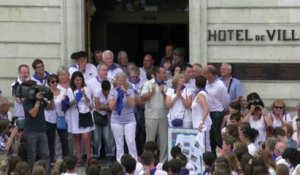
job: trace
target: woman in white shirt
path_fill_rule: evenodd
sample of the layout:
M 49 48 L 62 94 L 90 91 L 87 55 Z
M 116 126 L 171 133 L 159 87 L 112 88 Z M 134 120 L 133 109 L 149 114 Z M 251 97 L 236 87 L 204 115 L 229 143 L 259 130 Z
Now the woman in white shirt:
M 197 94 L 193 102 L 192 103 L 192 126 L 194 129 L 198 129 L 201 134 L 205 134 L 203 136 L 205 145 L 205 149 L 206 151 L 210 151 L 210 140 L 209 133 L 212 123 L 208 110 L 208 103 L 210 102 L 210 98 L 206 91 L 205 90 L 206 82 L 206 78 L 203 76 L 199 76 L 195 78 L 195 85 L 198 89 L 199 92 Z
M 54 109 L 45 110 L 45 117 L 47 124 L 47 132 L 48 142 L 50 157 L 50 161 L 51 163 L 55 162 L 54 157 L 55 159 L 55 136 L 56 130 L 57 130 L 60 140 L 60 141 L 64 146 L 62 148 L 62 153 L 63 157 L 67 156 L 69 154 L 68 149 L 68 143 L 67 136 L 68 138 L 67 128 L 64 129 L 56 127 L 57 119 L 58 115 L 65 118 L 65 114 L 62 110 L 62 101 L 65 97 L 65 93 L 57 87 L 58 85 L 59 79 L 57 75 L 53 74 L 50 74 L 47 80 L 47 83 L 50 88 L 52 93 L 53 93 L 54 101 L 55 106 Z
M 171 127 L 191 128 L 192 123 L 191 118 L 191 111 L 192 95 L 192 91 L 186 87 L 184 85 L 186 80 L 185 79 L 184 74 L 178 74 L 173 78 L 172 83 L 172 87 L 167 89 L 166 96 L 166 106 L 170 108 L 167 116 L 169 125 Z
M 82 72 L 77 71 L 72 74 L 70 85 L 70 87 L 67 91 L 67 95 L 70 100 L 70 105 L 69 112 L 67 112 L 68 124 L 68 132 L 72 133 L 74 137 L 75 143 L 76 153 L 77 159 L 77 164 L 80 164 L 81 150 L 81 143 L 85 143 L 85 151 L 87 155 L 87 160 L 89 160 L 91 155 L 91 135 L 90 131 L 95 130 L 94 122 L 91 115 L 90 107 L 92 103 L 91 98 L 91 94 L 88 88 L 85 84 L 84 78 Z
M 256 92 L 252 92 L 247 96 L 248 106 L 249 111 L 246 115 L 242 120 L 242 122 L 249 122 L 250 126 L 255 129 L 259 132 L 259 134 L 255 142 L 255 143 L 257 146 L 261 146 L 263 142 L 265 142 L 268 132 L 267 134 L 267 129 L 272 127 L 272 121 L 269 115 L 266 111 L 264 107 L 264 104 L 259 96 Z
M 285 102 L 281 99 L 277 99 L 272 103 L 271 107 L 272 111 L 271 116 L 271 118 L 273 122 L 272 126 L 273 128 L 280 127 L 285 123 L 292 125 L 292 119 L 291 115 L 287 112 L 286 111 L 286 107 Z

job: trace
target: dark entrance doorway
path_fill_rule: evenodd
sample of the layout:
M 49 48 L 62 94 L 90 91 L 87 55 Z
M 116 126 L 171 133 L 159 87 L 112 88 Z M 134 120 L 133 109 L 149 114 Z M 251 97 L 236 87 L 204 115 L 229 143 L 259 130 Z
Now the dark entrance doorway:
M 154 55 L 156 59 L 156 64 L 159 64 L 161 58 L 164 54 L 164 48 L 167 43 L 172 43 L 176 46 L 183 47 L 188 54 L 189 47 L 188 10 L 188 0 L 164 0 L 160 1 L 154 0 L 145 0 L 143 5 L 140 3 L 144 1 L 108 0 L 96 0 L 98 1 L 88 0 L 94 3 L 96 11 L 89 20 L 89 39 L 88 43 L 90 44 L 88 49 L 92 52 L 99 49 L 103 50 L 108 49 L 112 50 L 115 54 L 115 61 L 117 61 L 117 55 L 119 51 L 123 50 L 127 51 L 131 62 L 135 62 L 140 66 L 142 62 L 143 54 L 150 53 Z
M 109 49 L 113 51 L 116 56 L 119 51 L 124 50 L 128 52 L 129 57 L 130 61 L 141 65 L 143 56 L 144 54 L 149 53 L 153 54 L 156 59 L 156 64 L 159 64 L 161 58 L 164 54 L 164 48 L 167 43 L 172 43 L 176 46 L 183 47 L 188 51 L 188 26 L 185 24 L 120 24 L 112 23 L 106 25 L 106 38 L 101 38 L 102 32 L 98 30 L 97 24 L 92 23 L 91 42 L 92 51 L 99 49 Z

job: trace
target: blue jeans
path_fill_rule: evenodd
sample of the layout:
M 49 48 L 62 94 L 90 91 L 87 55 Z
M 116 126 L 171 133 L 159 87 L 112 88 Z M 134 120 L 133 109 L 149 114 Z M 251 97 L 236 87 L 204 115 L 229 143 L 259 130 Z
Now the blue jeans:
M 115 145 L 113 137 L 109 123 L 108 124 L 107 126 L 100 126 L 96 124 L 95 125 L 95 129 L 93 132 L 92 148 L 92 152 L 94 157 L 100 157 L 100 152 L 102 145 L 102 137 L 103 137 L 105 148 L 106 157 L 111 156 L 115 156 Z

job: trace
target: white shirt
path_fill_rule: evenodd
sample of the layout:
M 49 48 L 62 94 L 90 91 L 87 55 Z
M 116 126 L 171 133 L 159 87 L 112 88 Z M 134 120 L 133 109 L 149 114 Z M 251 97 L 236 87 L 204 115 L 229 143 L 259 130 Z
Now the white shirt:
M 140 67 L 140 79 L 146 82 L 147 81 L 148 81 L 145 69 L 142 67 Z
M 159 87 L 155 82 L 155 79 L 153 78 L 145 83 L 142 90 L 141 95 L 143 95 L 149 92 L 152 92 L 153 87 L 155 86 L 155 91 L 153 95 L 151 96 L 149 100 L 145 102 L 145 116 L 146 118 L 157 119 L 162 119 L 166 117 L 167 115 L 168 110 L 165 105 L 164 101 L 164 97 L 161 93 Z M 167 87 L 167 85 L 164 85 L 164 90 L 166 93 Z
M 210 98 L 206 91 L 200 91 L 197 95 L 195 99 L 193 100 L 191 108 L 192 108 L 192 125 L 194 129 L 197 129 L 199 127 L 200 123 L 202 121 L 203 115 L 202 117 L 203 111 L 203 107 L 198 103 L 197 99 L 200 94 L 203 95 L 207 103 L 210 103 Z M 209 112 L 208 115 L 204 123 L 204 126 L 206 126 L 206 129 L 209 130 L 210 130 L 212 123 L 212 121 L 210 117 Z
M 18 102 L 15 98 L 14 100 L 14 115 L 19 117 L 20 118 L 25 118 L 24 107 L 23 109 L 23 104 Z M 12 87 L 12 91 L 14 90 L 14 86 L 19 86 L 15 84 L 19 83 L 17 84 L 22 84 L 22 82 L 19 78 L 10 86 Z M 15 95 L 14 93 L 13 96 Z
M 172 107 L 170 107 L 167 117 L 168 117 L 170 127 L 172 125 L 171 122 L 174 119 L 178 118 L 182 119 L 186 122 L 190 122 L 191 120 L 191 108 L 188 109 L 184 107 L 184 105 L 181 99 L 178 98 L 175 102 Z M 187 99 L 188 96 L 192 95 L 192 91 L 186 87 L 182 90 L 181 94 L 184 99 Z M 176 94 L 174 88 L 168 88 L 167 92 L 166 93 L 167 96 L 171 97 L 171 101 L 172 100 L 176 97 Z
M 253 143 L 252 143 L 248 145 L 247 145 L 249 153 L 249 155 L 250 153 L 253 157 L 255 154 L 258 150 L 257 146 Z
M 208 81 L 206 85 L 205 89 L 210 97 L 211 99 L 210 103 L 208 103 L 208 107 L 210 112 L 216 111 L 220 112 L 227 108 L 230 102 L 230 98 L 226 88 L 224 84 L 220 79 L 217 79 L 211 82 Z
M 272 127 L 274 128 L 283 126 L 282 125 L 282 124 L 279 118 L 277 117 L 272 113 L 271 112 L 271 117 L 273 122 L 272 123 Z M 290 114 L 289 113 L 285 113 L 283 116 L 283 121 L 284 121 L 288 123 L 292 123 L 292 119 Z
M 87 63 L 86 66 L 85 70 L 83 74 L 85 82 L 86 82 L 91 79 L 97 76 L 97 70 L 95 66 L 93 64 Z M 76 64 L 74 65 L 72 65 L 69 69 L 70 79 L 72 75 L 72 74 L 77 71 L 79 71 L 78 65 Z
M 66 95 L 64 91 L 60 90 L 60 94 L 58 96 L 54 96 L 55 109 L 51 110 L 45 110 L 45 120 L 50 123 L 55 124 L 57 119 L 57 116 L 63 116 L 65 115 L 63 111 L 62 110 L 62 105 L 61 103 L 65 95 Z
M 168 175 L 168 173 L 162 170 L 159 170 L 157 168 L 154 174 L 155 175 Z M 143 170 L 138 174 L 140 175 L 144 175 L 145 173 L 145 171 Z
M 296 115 L 295 115 L 292 120 L 292 125 L 295 132 L 297 129 L 297 124 L 296 119 L 300 116 Z
M 102 89 L 99 89 L 95 94 L 94 98 L 95 97 L 99 99 L 99 102 L 101 105 L 108 104 L 108 96 L 107 99 L 103 93 Z M 96 110 L 102 115 L 106 115 L 107 113 L 107 111 L 103 110 L 100 111 Z
M 112 70 L 113 69 L 108 69 L 107 79 L 111 82 L 113 82 L 115 79 L 116 74 L 124 71 L 120 68 L 118 67 L 117 67 L 116 68 Z
M 48 86 L 47 81 L 47 79 L 50 74 L 49 73 L 45 71 L 44 76 L 41 82 L 36 76 L 35 78 L 36 74 L 34 74 L 31 78 L 31 80 L 35 81 L 37 84 L 38 85 L 44 86 Z
M 97 92 L 100 90 L 101 90 L 101 84 L 103 80 L 102 80 L 97 76 L 93 78 L 88 81 L 86 82 L 88 83 L 86 83 L 91 93 L 92 97 L 95 97 Z
M 249 123 L 251 127 L 252 128 L 253 128 L 257 130 L 258 130 L 259 134 L 256 139 L 255 142 L 255 143 L 257 146 L 261 144 L 259 143 L 265 142 L 267 134 L 266 131 L 266 127 L 264 119 L 264 118 L 262 115 L 258 120 L 254 120 L 252 114 L 249 119 Z

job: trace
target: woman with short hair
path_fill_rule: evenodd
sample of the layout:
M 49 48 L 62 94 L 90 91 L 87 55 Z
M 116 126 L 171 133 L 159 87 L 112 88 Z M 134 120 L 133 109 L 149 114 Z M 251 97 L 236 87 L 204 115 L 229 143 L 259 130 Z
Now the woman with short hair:
M 137 159 L 137 154 L 135 138 L 136 130 L 136 121 L 134 113 L 135 102 L 135 98 L 134 91 L 129 85 L 126 79 L 126 73 L 116 73 L 115 80 L 113 84 L 114 88 L 110 92 L 108 99 L 108 107 L 112 110 L 111 119 L 111 127 L 114 137 L 116 144 L 116 158 L 119 163 L 121 158 L 124 154 L 124 135 L 127 144 L 130 155 L 136 159 Z
M 167 89 L 166 96 L 166 106 L 170 108 L 167 116 L 168 118 L 168 122 L 170 127 L 174 127 L 191 128 L 192 124 L 191 115 L 192 93 L 192 90 L 188 88 L 184 85 L 186 81 L 184 74 L 178 74 L 173 78 L 172 83 L 172 87 Z

